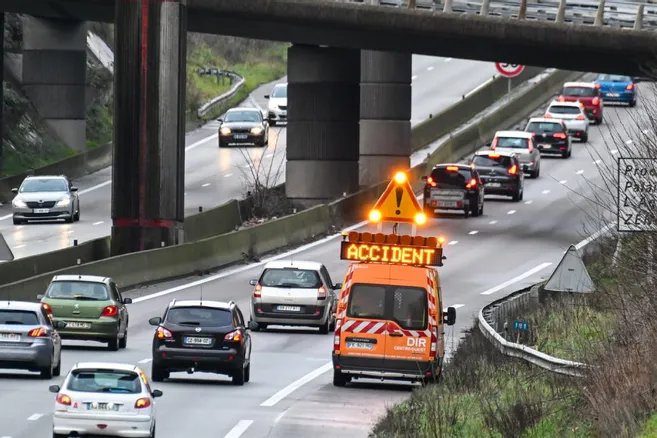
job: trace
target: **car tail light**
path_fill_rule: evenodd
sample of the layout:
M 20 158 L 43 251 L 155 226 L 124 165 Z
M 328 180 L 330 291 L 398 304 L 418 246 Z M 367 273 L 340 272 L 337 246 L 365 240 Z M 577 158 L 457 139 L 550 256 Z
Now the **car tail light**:
M 46 329 L 42 327 L 41 327 L 30 330 L 27 335 L 30 337 L 45 337 L 49 334 L 48 333 Z
M 106 316 L 104 317 L 109 317 L 116 316 L 118 313 L 118 307 L 116 306 L 108 306 L 103 309 L 101 313 L 101 317 Z
M 257 298 L 261 298 L 261 292 L 262 286 L 258 283 L 256 283 L 253 293 L 253 297 Z
M 135 403 L 134 407 L 137 409 L 142 409 L 151 406 L 151 402 L 150 398 L 139 398 Z
M 340 351 L 341 333 L 341 329 L 342 321 L 337 319 L 336 323 L 336 327 L 334 333 L 334 342 L 333 349 L 334 353 L 338 352 Z
M 536 137 L 537 133 L 536 132 L 532 132 L 532 137 Z
M 566 100 L 564 96 L 560 96 L 558 99 L 559 102 L 565 102 Z
M 472 189 L 476 188 L 477 184 L 477 180 L 474 178 L 472 178 L 466 185 L 466 189 Z
M 493 158 L 498 158 L 502 156 L 498 153 L 492 152 L 488 154 L 488 157 Z
M 437 338 L 435 332 L 435 327 L 432 327 L 431 332 L 430 358 L 434 360 L 437 354 Z
M 496 137 L 495 137 L 492 142 L 490 148 L 491 150 L 495 150 L 497 146 L 498 142 L 498 138 Z
M 431 178 L 433 177 L 428 177 L 427 180 L 427 184 L 433 187 L 436 187 L 437 183 Z
M 586 116 L 582 114 L 581 114 L 577 116 L 576 119 L 577 120 L 585 120 L 586 118 Z
M 456 172 L 460 169 L 459 168 L 458 166 L 447 166 L 446 169 L 447 171 L 452 172 Z
M 168 338 L 172 338 L 174 336 L 173 335 L 170 331 L 165 328 L 161 327 L 158 327 L 156 331 L 156 337 L 160 339 Z
M 598 97 L 594 97 L 592 101 L 592 105 L 597 106 L 600 104 L 600 99 Z
M 516 164 L 514 164 L 508 169 L 508 173 L 511 175 L 516 175 L 518 171 L 518 168 Z
M 58 394 L 56 400 L 57 403 L 62 405 L 69 406 L 71 405 L 71 400 L 69 396 L 65 394 Z
M 626 89 L 631 91 L 632 90 L 634 89 L 634 84 L 630 83 L 632 84 L 627 85 Z
M 601 87 L 599 83 L 595 83 L 594 86 L 595 88 L 600 89 Z
M 553 118 L 553 116 L 549 113 L 545 113 L 544 116 L 544 118 Z
M 52 309 L 50 305 L 46 303 L 44 303 L 43 302 L 42 307 L 49 315 L 52 315 Z
M 318 290 L 317 300 L 325 300 L 327 297 L 327 292 L 325 287 L 323 286 L 321 286 Z
M 560 149 L 562 151 L 566 151 L 567 149 L 567 147 L 565 146 L 561 146 Z
M 224 339 L 225 341 L 240 342 L 242 338 L 242 337 L 241 333 L 237 330 L 225 334 Z
M 554 139 L 555 138 L 564 140 L 567 139 L 567 134 L 562 132 L 558 132 L 558 133 L 553 134 Z
M 530 155 L 532 153 L 533 153 L 534 148 L 533 146 L 533 142 L 532 140 L 528 140 L 528 147 Z

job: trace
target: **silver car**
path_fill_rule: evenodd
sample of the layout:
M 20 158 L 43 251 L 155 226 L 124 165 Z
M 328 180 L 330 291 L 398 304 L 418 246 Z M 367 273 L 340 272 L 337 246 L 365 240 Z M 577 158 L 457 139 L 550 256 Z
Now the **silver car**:
M 53 323 L 46 308 L 39 303 L 15 301 L 1 301 L 0 306 L 0 368 L 9 369 L 19 369 L 40 372 L 42 378 L 48 379 L 60 375 L 61 367 L 61 339 L 57 330 L 65 327 L 66 323 L 59 321 Z
M 278 123 L 283 122 L 287 122 L 287 83 L 275 85 L 270 95 L 266 95 L 265 98 L 269 100 L 266 119 L 269 121 L 270 126 L 274 126 Z
M 63 219 L 68 223 L 80 220 L 80 204 L 77 188 L 72 186 L 69 180 L 64 176 L 27 176 L 19 188 L 13 188 L 12 192 L 16 194 L 12 202 L 13 221 L 16 226 L 31 220 L 56 220 Z
M 497 152 L 507 154 L 513 153 L 517 155 L 519 161 L 523 167 L 523 171 L 529 173 L 532 178 L 538 178 L 540 174 L 541 157 L 539 149 L 537 148 L 533 138 L 533 133 L 522 131 L 497 131 L 494 137 L 493 141 L 490 145 L 490 149 Z
M 546 118 L 550 118 L 564 121 L 568 130 L 569 135 L 580 140 L 582 142 L 587 142 L 588 140 L 589 119 L 586 115 L 583 105 L 578 102 L 561 102 L 553 101 L 548 107 L 544 116 Z
M 259 325 L 256 330 L 266 329 L 268 325 L 303 326 L 310 326 L 319 327 L 320 333 L 327 334 L 335 329 L 335 319 L 333 314 L 337 307 L 337 299 L 334 291 L 343 287 L 340 283 L 334 285 L 325 266 L 319 262 L 296 261 L 274 261 L 266 264 L 259 280 L 251 280 L 250 284 L 255 287 L 251 298 L 251 320 Z

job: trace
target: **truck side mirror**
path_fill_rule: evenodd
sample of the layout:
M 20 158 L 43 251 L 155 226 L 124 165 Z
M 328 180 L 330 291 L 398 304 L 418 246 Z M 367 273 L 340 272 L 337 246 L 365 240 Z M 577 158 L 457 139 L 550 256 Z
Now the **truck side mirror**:
M 456 309 L 453 307 L 448 307 L 446 312 L 443 316 L 443 322 L 449 326 L 451 326 L 455 324 L 456 318 Z
M 11 191 L 12 193 L 17 194 L 18 192 L 18 188 L 12 188 Z

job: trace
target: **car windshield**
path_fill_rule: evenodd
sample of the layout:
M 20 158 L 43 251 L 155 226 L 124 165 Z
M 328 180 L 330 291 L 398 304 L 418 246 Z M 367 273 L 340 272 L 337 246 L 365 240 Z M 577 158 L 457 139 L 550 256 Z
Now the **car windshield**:
M 193 307 L 173 307 L 167 312 L 166 321 L 173 324 L 180 325 L 186 325 L 204 327 L 222 327 L 232 325 L 233 319 L 230 310 L 198 306 Z
M 255 111 L 233 111 L 227 113 L 224 120 L 226 122 L 259 122 L 260 120 L 258 113 Z
M 287 86 L 282 86 L 280 87 L 275 87 L 272 93 L 271 97 L 278 98 L 287 98 Z
M 525 130 L 528 132 L 536 132 L 540 133 L 545 132 L 561 132 L 564 130 L 559 123 L 549 122 L 530 122 Z
M 529 147 L 527 138 L 505 137 L 496 137 L 496 142 L 494 142 L 495 146 L 498 148 L 525 149 Z
M 280 269 L 266 269 L 258 283 L 263 287 L 298 288 L 305 289 L 316 289 L 322 286 L 322 283 L 318 274 L 317 271 L 292 268 L 284 268 Z
M 65 180 L 61 179 L 39 179 L 31 178 L 24 181 L 19 190 L 22 193 L 49 192 L 64 192 L 68 190 L 68 186 Z
M 566 96 L 577 97 L 593 97 L 597 96 L 597 90 L 592 87 L 565 87 L 562 91 L 562 95 Z
M 437 184 L 436 188 L 454 188 L 463 189 L 471 177 L 470 171 L 465 169 L 454 170 L 447 168 L 451 166 L 441 167 L 432 170 L 431 177 L 433 181 Z
M 39 320 L 35 312 L 31 311 L 21 310 L 1 309 L 0 312 L 0 325 L 40 325 Z
M 96 393 L 138 394 L 142 392 L 141 380 L 138 374 L 134 372 L 115 370 L 78 369 L 71 372 L 70 378 L 68 382 L 67 389 L 72 391 Z
M 49 287 L 45 296 L 52 299 L 86 300 L 104 301 L 109 299 L 109 295 L 106 286 L 102 283 L 78 281 L 54 281 Z
M 632 82 L 632 78 L 630 76 L 618 75 L 605 74 L 601 74 L 597 77 L 596 81 L 607 82 Z
M 549 107 L 548 112 L 554 114 L 579 114 L 582 112 L 581 108 L 573 106 L 554 105 Z
M 428 315 L 427 301 L 427 290 L 417 287 L 362 284 L 357 284 L 352 285 L 347 310 L 347 316 L 355 318 L 380 319 L 395 321 L 401 328 L 409 330 L 421 330 L 426 328 Z
M 511 166 L 511 158 L 507 156 L 501 156 L 503 155 L 496 156 L 492 156 L 478 155 L 474 157 L 473 162 L 474 166 L 489 167 L 502 167 L 506 168 Z

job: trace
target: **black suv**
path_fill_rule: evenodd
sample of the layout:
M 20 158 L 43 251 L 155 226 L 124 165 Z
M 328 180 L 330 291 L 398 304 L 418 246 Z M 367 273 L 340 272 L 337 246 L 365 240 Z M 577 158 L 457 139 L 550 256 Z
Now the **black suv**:
M 463 211 L 466 219 L 470 214 L 475 217 L 483 214 L 484 206 L 484 187 L 477 170 L 468 164 L 458 163 L 456 164 L 439 164 L 433 167 L 431 175 L 421 177 L 425 183 L 423 205 L 425 214 L 429 217 L 436 216 L 439 210 L 458 210 Z
M 234 385 L 242 385 L 250 380 L 251 337 L 241 311 L 233 301 L 228 303 L 202 300 L 191 300 L 179 301 L 173 300 L 166 309 L 163 317 L 154 317 L 149 320 L 150 324 L 157 327 L 153 340 L 152 357 L 152 381 L 160 382 L 169 377 L 171 372 L 185 371 L 191 374 L 195 372 L 209 372 L 230 376 Z
M 565 158 L 571 157 L 572 148 L 572 142 L 570 138 L 565 124 L 562 120 L 558 120 L 546 118 L 531 118 L 524 131 L 533 133 L 534 142 L 537 146 L 541 154 L 558 154 Z
M 524 174 L 519 161 L 516 155 L 512 153 L 499 153 L 492 151 L 478 151 L 472 158 L 470 162 L 478 171 L 484 186 L 485 195 L 492 195 L 511 196 L 513 201 L 517 202 L 523 199 L 524 187 Z

